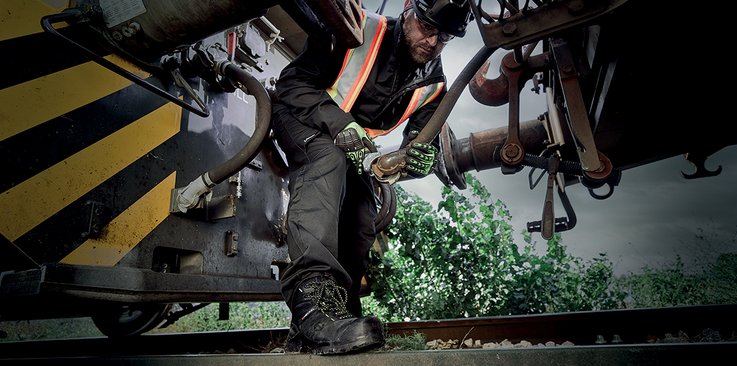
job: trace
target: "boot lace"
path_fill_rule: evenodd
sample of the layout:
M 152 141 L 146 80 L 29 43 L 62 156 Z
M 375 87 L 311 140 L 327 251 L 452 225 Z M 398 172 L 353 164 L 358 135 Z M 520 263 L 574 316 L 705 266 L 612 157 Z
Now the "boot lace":
M 312 301 L 320 311 L 329 316 L 333 316 L 340 320 L 354 317 L 347 309 L 347 290 L 339 286 L 332 280 L 324 280 L 322 281 L 314 281 L 306 285 L 310 290 L 305 296 Z

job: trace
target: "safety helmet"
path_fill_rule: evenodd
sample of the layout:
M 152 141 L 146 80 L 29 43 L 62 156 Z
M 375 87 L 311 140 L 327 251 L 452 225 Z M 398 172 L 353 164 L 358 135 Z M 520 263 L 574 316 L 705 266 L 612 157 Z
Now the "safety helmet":
M 413 9 L 420 19 L 436 27 L 439 31 L 449 33 L 458 37 L 463 37 L 466 32 L 466 25 L 471 21 L 470 0 L 411 0 Z

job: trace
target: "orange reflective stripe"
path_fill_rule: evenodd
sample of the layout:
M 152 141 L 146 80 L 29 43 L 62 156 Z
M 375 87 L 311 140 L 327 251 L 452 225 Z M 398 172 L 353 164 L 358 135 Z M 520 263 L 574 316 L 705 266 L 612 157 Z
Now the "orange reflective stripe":
M 379 19 L 379 25 L 373 38 L 368 55 L 364 61 L 362 68 L 359 72 L 359 76 L 347 94 L 340 108 L 347 112 L 350 111 L 366 81 L 370 73 L 376 59 L 381 42 L 382 44 L 383 36 L 387 27 L 387 21 L 385 17 L 381 16 Z
M 337 105 L 345 112 L 350 112 L 362 90 L 371 72 L 377 58 L 381 44 L 388 26 L 386 17 L 363 10 L 361 14 L 362 18 L 362 27 L 365 43 L 355 48 L 347 50 L 339 74 L 333 83 L 326 91 Z M 384 135 L 392 131 L 406 120 L 416 111 L 436 98 L 443 91 L 444 83 L 428 85 L 414 90 L 406 109 L 399 120 L 390 129 L 386 130 L 365 128 L 368 134 L 373 137 Z M 385 121 L 389 124 L 393 121 Z M 370 39 L 369 35 L 374 35 Z
M 407 108 L 402 116 L 399 120 L 398 123 L 400 123 L 409 118 L 412 113 L 416 110 L 421 96 L 422 96 L 423 88 L 420 88 L 415 90 L 411 99 L 407 107 Z
M 422 95 L 423 87 L 415 90 L 406 110 L 402 116 L 394 126 L 387 130 L 371 129 L 365 128 L 368 135 L 372 138 L 388 134 L 395 129 L 405 121 L 411 114 L 415 109 L 420 99 L 421 93 Z
M 411 114 L 418 110 L 435 99 L 443 89 L 444 83 L 441 82 L 436 84 L 417 89 L 413 92 L 413 96 L 408 104 L 407 108 L 402 116 L 394 126 L 387 130 L 373 129 L 365 128 L 368 135 L 372 138 L 388 134 L 395 129 L 411 116 Z
M 364 129 L 369 137 L 373 138 L 384 135 L 388 133 L 389 132 L 385 130 L 381 130 L 366 128 L 364 128 Z M 395 127 L 399 125 L 398 123 Z

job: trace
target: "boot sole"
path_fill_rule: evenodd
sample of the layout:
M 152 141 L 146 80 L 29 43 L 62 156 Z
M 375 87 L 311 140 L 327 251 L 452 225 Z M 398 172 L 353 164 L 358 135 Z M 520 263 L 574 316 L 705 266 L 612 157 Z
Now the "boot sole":
M 333 355 L 355 353 L 367 351 L 379 348 L 384 345 L 384 340 L 380 339 L 360 339 L 347 344 L 317 346 L 312 348 L 314 354 L 321 355 Z
M 372 339 L 362 338 L 346 344 L 334 345 L 336 344 L 319 345 L 301 336 L 287 341 L 287 345 L 285 347 L 285 353 L 311 353 L 319 355 L 333 355 L 355 353 L 376 349 L 384 345 L 385 341 L 382 339 Z

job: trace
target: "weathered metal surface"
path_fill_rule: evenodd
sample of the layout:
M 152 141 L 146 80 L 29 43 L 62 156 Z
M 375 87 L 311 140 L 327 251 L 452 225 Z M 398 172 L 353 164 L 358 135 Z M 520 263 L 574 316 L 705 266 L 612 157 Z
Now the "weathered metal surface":
M 627 0 L 563 0 L 561 1 L 552 1 L 526 12 L 519 12 L 502 21 L 486 24 L 482 28 L 482 37 L 486 47 L 510 49 L 530 43 L 561 31 L 585 24 L 601 16 L 611 12 L 627 2 Z
M 191 78 L 186 81 L 207 104 L 212 113 L 206 117 L 191 114 L 91 61 L 82 53 L 36 27 L 0 43 L 3 54 L 23 56 L 17 59 L 45 59 L 20 67 L 15 57 L 5 58 L 0 89 L 9 104 L 1 120 L 0 151 L 4 151 L 3 165 L 10 169 L 0 180 L 4 216 L 0 229 L 0 271 L 6 272 L 0 281 L 0 311 L 4 319 L 93 314 L 100 301 L 145 302 L 186 302 L 272 300 L 281 298 L 273 267 L 288 262 L 283 229 L 286 210 L 286 168 L 272 141 L 266 141 L 253 164 L 240 170 L 238 184 L 224 182 L 214 187 L 209 205 L 197 216 L 170 214 L 171 190 L 226 161 L 246 145 L 253 133 L 257 107 L 254 98 L 240 90 L 229 92 L 205 79 Z M 90 46 L 93 51 L 163 88 L 174 88 L 170 81 L 152 75 L 97 46 L 92 33 L 82 26 L 68 25 L 59 31 Z M 31 0 L 2 4 L 3 13 L 15 21 L 38 24 L 41 17 L 59 11 Z M 260 81 L 274 79 L 289 59 L 273 46 L 257 56 L 264 68 L 248 71 Z M 238 252 L 224 250 L 226 231 L 239 232 Z M 228 34 L 220 33 L 201 40 L 205 48 L 226 42 Z M 272 34 L 258 34 L 266 40 L 272 40 Z

